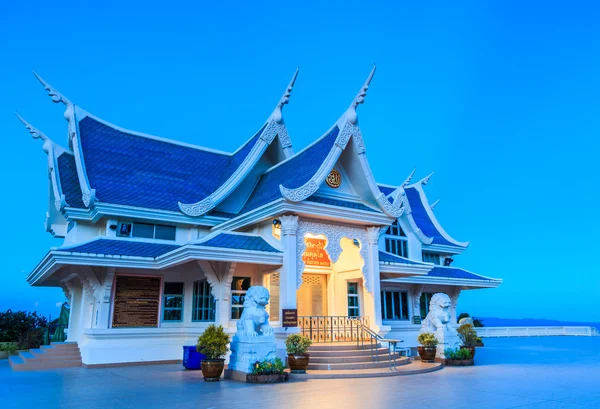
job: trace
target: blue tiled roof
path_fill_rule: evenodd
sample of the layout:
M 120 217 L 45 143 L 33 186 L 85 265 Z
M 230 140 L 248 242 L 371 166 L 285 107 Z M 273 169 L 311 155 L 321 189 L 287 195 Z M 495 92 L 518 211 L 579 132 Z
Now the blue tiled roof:
M 58 170 L 62 192 L 69 207 L 82 208 L 84 207 L 82 199 L 82 195 L 77 174 L 74 156 L 65 152 L 57 158 Z
M 101 202 L 162 210 L 179 211 L 178 202 L 193 203 L 201 200 L 214 192 L 235 170 L 246 157 L 262 132 L 262 129 L 235 154 L 231 155 L 198 149 L 131 134 L 117 130 L 90 117 L 86 117 L 79 122 L 81 143 L 87 174 L 91 187 L 96 190 L 96 198 Z
M 383 192 L 386 196 L 390 194 L 397 189 L 393 187 L 390 187 L 386 186 L 378 185 L 378 189 L 379 188 L 381 192 Z
M 245 213 L 282 197 L 279 188 L 280 184 L 291 189 L 297 188 L 305 184 L 316 172 L 330 152 L 339 132 L 338 126 L 334 126 L 332 130 L 314 144 L 262 175 L 256 187 L 244 206 L 240 213 Z
M 125 239 L 121 240 L 101 238 L 78 246 L 56 249 L 59 251 L 63 251 L 77 253 L 85 253 L 107 255 L 112 255 L 146 257 L 155 258 L 180 247 L 179 245 L 164 244 L 147 242 L 142 242 Z
M 237 234 L 221 233 L 205 241 L 196 244 L 200 246 L 225 248 L 269 252 L 282 253 L 270 245 L 260 236 L 253 236 Z
M 339 207 L 355 209 L 373 212 L 378 212 L 378 211 L 367 206 L 361 203 L 353 202 L 338 199 L 319 197 L 321 196 L 315 196 L 313 195 L 305 200 Z
M 412 216 L 419 229 L 428 237 L 433 239 L 432 243 L 442 245 L 455 246 L 457 245 L 447 240 L 437 229 L 431 220 L 421 200 L 419 192 L 416 188 L 405 188 L 406 193 L 412 212 Z
M 405 264 L 414 265 L 427 265 L 427 264 L 420 262 L 418 262 L 402 257 L 386 252 L 383 251 L 379 251 L 379 261 L 385 263 Z
M 443 278 L 458 279 L 463 279 L 483 281 L 489 282 L 498 280 L 486 278 L 462 269 L 453 267 L 447 267 L 435 266 L 427 275 L 431 277 Z

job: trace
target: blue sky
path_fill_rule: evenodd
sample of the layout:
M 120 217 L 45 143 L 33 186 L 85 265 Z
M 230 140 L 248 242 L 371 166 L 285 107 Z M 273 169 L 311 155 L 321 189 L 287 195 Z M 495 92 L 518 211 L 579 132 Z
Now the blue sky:
M 416 165 L 418 177 L 437 171 L 426 190 L 430 200 L 441 199 L 435 213 L 449 233 L 472 244 L 454 263 L 483 275 L 505 279 L 499 289 L 462 292 L 459 309 L 479 316 L 526 317 L 600 321 L 597 309 L 591 308 L 600 293 L 600 272 L 597 266 L 598 159 L 600 151 L 600 6 L 592 2 L 441 2 L 230 2 L 102 2 L 102 6 L 65 2 L 3 2 L 0 6 L 0 45 L 2 89 L 0 112 L 4 146 L 0 168 L 3 181 L 2 285 L 0 289 L 0 309 L 36 309 L 56 316 L 56 303 L 64 300 L 60 290 L 29 287 L 24 278 L 51 246 L 61 245 L 42 228 L 48 204 L 46 158 L 39 141 L 33 140 L 14 116 L 15 110 L 60 144 L 67 144 L 63 107 L 52 104 L 30 72 L 33 68 L 77 105 L 121 127 L 232 152 L 262 124 L 272 110 L 297 66 L 301 72 L 284 116 L 296 150 L 307 145 L 323 133 L 349 105 L 375 61 L 379 67 L 359 116 L 371 166 L 379 182 L 398 185 Z

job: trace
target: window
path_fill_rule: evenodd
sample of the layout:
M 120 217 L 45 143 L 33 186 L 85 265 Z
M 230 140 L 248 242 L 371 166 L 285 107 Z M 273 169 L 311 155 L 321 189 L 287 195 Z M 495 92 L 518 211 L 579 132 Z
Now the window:
M 420 303 L 420 310 L 421 318 L 424 319 L 427 315 L 429 311 L 429 305 L 432 297 L 434 293 L 423 293 L 421 294 Z
M 268 303 L 270 317 L 269 318 L 270 321 L 279 321 L 280 299 L 280 273 L 274 273 L 270 274 L 268 283 L 270 295 L 269 305 Z
M 164 283 L 163 304 L 163 321 L 182 321 L 183 315 L 183 295 L 184 283 Z
M 434 263 L 432 264 L 440 265 L 440 255 L 437 253 L 427 252 L 423 251 L 425 252 L 422 252 L 422 260 L 425 262 Z
M 146 223 L 135 223 L 120 223 L 118 227 L 118 231 L 117 235 L 120 237 L 134 237 L 154 239 L 169 240 L 175 241 L 176 235 L 176 226 L 158 225 Z
M 215 322 L 215 301 L 211 292 L 211 288 L 207 280 L 194 281 L 193 294 L 193 298 L 192 321 L 197 322 Z
M 358 283 L 349 282 L 347 283 L 348 301 L 348 317 L 359 317 L 360 315 L 359 299 L 358 290 Z
M 250 286 L 251 279 L 248 277 L 234 277 L 231 286 L 232 293 L 231 296 L 231 319 L 238 319 L 240 318 L 244 308 L 243 307 L 246 293 Z
M 395 220 L 388 228 L 385 234 L 385 251 L 402 257 L 408 258 L 408 248 L 407 243 L 408 243 L 406 235 L 399 224 L 398 220 Z
M 408 297 L 407 292 L 393 291 L 381 291 L 382 317 L 385 320 L 408 320 Z

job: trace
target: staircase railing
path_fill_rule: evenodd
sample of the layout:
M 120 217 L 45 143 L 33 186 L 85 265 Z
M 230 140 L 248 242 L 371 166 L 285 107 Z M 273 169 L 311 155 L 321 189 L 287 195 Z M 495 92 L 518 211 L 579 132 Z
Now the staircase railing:
M 388 359 L 390 370 L 396 370 L 397 344 L 402 341 L 384 338 L 372 330 L 369 325 L 368 317 L 328 316 L 298 316 L 298 322 L 302 335 L 308 337 L 314 342 L 328 343 L 331 342 L 356 342 L 357 349 L 365 349 L 365 344 L 370 350 L 371 358 L 372 362 L 379 362 L 379 351 L 378 344 L 384 342 L 388 344 Z
M 388 362 L 390 371 L 397 371 L 397 344 L 403 341 L 392 339 L 387 339 L 376 333 L 370 328 L 362 323 L 358 323 L 359 329 L 367 336 L 361 336 L 359 340 L 357 340 L 357 349 L 361 349 L 360 341 L 362 344 L 362 349 L 364 349 L 364 341 L 368 336 L 371 355 L 372 362 L 379 362 L 379 351 L 378 344 L 385 342 L 388 344 Z
M 361 330 L 361 326 L 369 327 L 368 317 L 329 316 L 298 316 L 298 326 L 300 327 L 302 335 L 308 337 L 314 342 L 348 342 L 359 341 L 361 337 L 367 335 Z

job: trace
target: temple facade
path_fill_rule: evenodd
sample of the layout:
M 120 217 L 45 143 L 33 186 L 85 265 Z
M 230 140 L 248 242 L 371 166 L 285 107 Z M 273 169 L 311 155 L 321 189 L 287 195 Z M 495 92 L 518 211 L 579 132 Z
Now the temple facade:
M 413 181 L 414 171 L 395 185 L 378 184 L 371 171 L 356 109 L 363 101 L 376 68 L 338 120 L 309 146 L 295 153 L 282 113 L 297 78 L 297 71 L 270 116 L 236 152 L 228 153 L 126 130 L 102 120 L 71 102 L 36 74 L 54 102 L 64 104 L 69 137 L 61 145 L 19 117 L 34 138 L 42 140 L 48 163 L 49 189 L 46 231 L 64 241 L 60 247 L 50 249 L 26 279 L 33 286 L 62 287 L 71 307 L 67 341 L 78 342 L 85 366 L 146 361 L 169 361 L 181 359 L 183 345 L 194 345 L 199 334 L 211 323 L 223 325 L 229 333 L 234 333 L 248 287 L 258 285 L 268 287 L 271 297 L 268 310 L 281 354 L 286 335 L 301 332 L 318 342 L 352 341 L 356 326 L 364 326 L 385 337 L 403 340 L 405 346 L 415 346 L 421 319 L 425 317 L 432 294 L 443 291 L 451 298 L 454 317 L 461 291 L 496 287 L 502 282 L 454 266 L 453 259 L 469 246 L 449 236 L 437 220 L 424 189 L 432 174 Z M 298 318 L 291 326 L 284 320 L 283 311 Z

